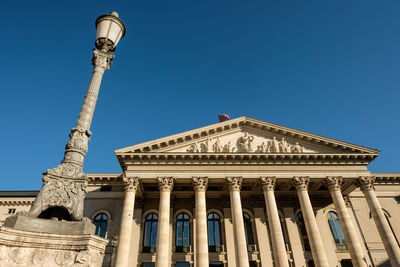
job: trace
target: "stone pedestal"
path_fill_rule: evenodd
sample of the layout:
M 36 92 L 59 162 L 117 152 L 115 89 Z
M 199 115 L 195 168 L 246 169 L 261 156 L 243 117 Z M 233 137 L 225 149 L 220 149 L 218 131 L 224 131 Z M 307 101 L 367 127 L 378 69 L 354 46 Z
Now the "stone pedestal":
M 60 234 L 42 233 L 27 231 L 11 229 L 4 226 L 0 228 L 0 266 L 5 267 L 20 267 L 24 266 L 29 267 L 33 266 L 37 267 L 60 266 L 83 266 L 98 267 L 102 266 L 105 247 L 109 241 L 92 234 L 81 234 L 77 235 L 67 234 Z
M 43 233 L 69 235 L 84 235 L 91 234 L 95 233 L 95 227 L 89 220 L 77 221 L 61 221 L 48 219 L 34 218 L 19 214 L 7 218 L 2 226 L 16 230 Z

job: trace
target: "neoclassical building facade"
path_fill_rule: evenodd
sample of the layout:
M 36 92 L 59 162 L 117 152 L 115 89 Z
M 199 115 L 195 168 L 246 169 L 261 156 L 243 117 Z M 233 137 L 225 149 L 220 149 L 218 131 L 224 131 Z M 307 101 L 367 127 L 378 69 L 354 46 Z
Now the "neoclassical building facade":
M 400 266 L 400 173 L 370 173 L 367 165 L 378 156 L 380 151 L 246 117 L 241 117 L 190 131 L 124 148 L 114 151 L 123 172 L 115 174 L 89 174 L 89 183 L 84 210 L 85 216 L 91 219 L 96 226 L 95 234 L 110 240 L 106 249 L 103 266 L 183 267 L 230 266 L 246 267 L 287 266 Z M 0 218 L 2 223 L 8 215 L 28 210 L 38 192 L 34 191 L 4 192 L 0 193 Z

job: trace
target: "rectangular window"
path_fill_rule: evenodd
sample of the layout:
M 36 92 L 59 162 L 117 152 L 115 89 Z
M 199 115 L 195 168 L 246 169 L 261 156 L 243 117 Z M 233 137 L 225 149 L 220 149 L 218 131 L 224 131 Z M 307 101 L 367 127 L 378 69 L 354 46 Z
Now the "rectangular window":
M 210 262 L 209 265 L 211 267 L 223 267 L 224 266 L 222 262 Z
M 149 263 L 143 263 L 143 267 L 155 267 L 155 263 L 151 262 Z
M 190 267 L 190 264 L 187 262 L 176 262 L 175 267 Z

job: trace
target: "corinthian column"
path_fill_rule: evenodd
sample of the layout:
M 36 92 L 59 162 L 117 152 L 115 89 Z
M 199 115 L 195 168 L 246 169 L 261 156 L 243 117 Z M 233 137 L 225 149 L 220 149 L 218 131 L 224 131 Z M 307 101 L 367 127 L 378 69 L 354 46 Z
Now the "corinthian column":
M 388 223 L 383 211 L 377 198 L 375 192 L 374 185 L 375 177 L 359 177 L 355 184 L 361 189 L 365 196 L 373 218 L 378 230 L 380 236 L 382 240 L 392 266 L 400 266 L 400 250 L 398 245 Z
M 165 267 L 170 265 L 170 231 L 169 227 L 170 223 L 170 197 L 171 193 L 174 183 L 175 178 L 171 177 L 161 177 L 163 178 L 158 178 L 158 182 L 160 191 L 159 215 L 158 224 L 157 241 L 156 256 L 156 267 Z
M 356 234 L 356 231 L 351 220 L 351 218 L 343 198 L 341 191 L 342 177 L 328 177 L 324 180 L 328 187 L 335 207 L 338 214 L 339 219 L 343 232 L 350 254 L 352 260 L 353 266 L 358 267 L 366 267 L 367 263 L 365 259 L 361 244 Z
M 230 193 L 231 210 L 232 214 L 234 232 L 236 252 L 236 261 L 239 267 L 249 267 L 249 263 L 246 239 L 243 218 L 243 213 L 241 204 L 240 191 L 242 180 L 242 178 L 238 177 L 228 177 L 227 181 Z
M 123 208 L 122 212 L 120 228 L 119 241 L 117 250 L 116 267 L 123 267 L 128 266 L 129 255 L 130 249 L 131 235 L 132 223 L 134 210 L 135 198 L 135 194 L 140 180 L 136 177 L 126 177 L 124 174 L 123 180 L 125 184 L 125 192 Z
M 309 177 L 294 177 L 292 181 L 297 191 L 300 204 L 306 228 L 307 234 L 309 239 L 313 257 L 315 265 L 319 267 L 329 267 L 327 258 L 317 224 L 314 214 L 311 202 L 308 193 Z
M 270 230 L 274 258 L 276 266 L 289 267 L 288 259 L 283 236 L 282 229 L 280 221 L 274 193 L 274 190 L 276 182 L 276 177 L 262 177 L 260 178 L 262 185 L 268 218 L 268 222 Z
M 193 177 L 193 186 L 195 190 L 195 204 L 196 210 L 195 214 L 196 224 L 196 267 L 209 267 L 208 243 L 207 226 L 206 201 L 206 192 L 208 181 L 208 179 L 204 177 Z

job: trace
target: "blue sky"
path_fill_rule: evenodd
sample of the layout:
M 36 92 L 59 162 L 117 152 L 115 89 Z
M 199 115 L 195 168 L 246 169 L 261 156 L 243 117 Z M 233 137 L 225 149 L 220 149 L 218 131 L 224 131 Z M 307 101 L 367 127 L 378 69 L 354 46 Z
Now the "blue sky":
M 0 113 L 2 149 L 0 164 L 2 179 L 0 190 L 38 190 L 41 186 L 41 172 L 57 166 L 62 159 L 70 128 L 74 127 L 91 75 L 92 68 L 90 61 L 96 33 L 94 23 L 97 16 L 116 9 L 127 28 L 127 33 L 118 46 L 112 68 L 104 76 L 92 126 L 93 134 L 85 164 L 85 172 L 121 172 L 113 150 L 149 140 L 216 123 L 218 113 L 228 113 L 234 118 L 243 115 L 381 150 L 381 155 L 368 167 L 374 172 L 400 172 L 399 144 L 400 24 L 400 1 L 224 1 L 173 1 L 6 1 L 1 2 L 2 48 L 2 61 L 0 75 Z

